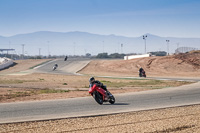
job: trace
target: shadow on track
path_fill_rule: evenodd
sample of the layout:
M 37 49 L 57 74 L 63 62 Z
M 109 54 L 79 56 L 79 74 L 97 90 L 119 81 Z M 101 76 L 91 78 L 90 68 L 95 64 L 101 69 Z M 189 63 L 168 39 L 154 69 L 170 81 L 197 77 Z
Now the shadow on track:
M 117 105 L 130 105 L 127 103 L 116 103 L 112 104 L 102 104 L 105 105 L 114 105 L 112 106 Z

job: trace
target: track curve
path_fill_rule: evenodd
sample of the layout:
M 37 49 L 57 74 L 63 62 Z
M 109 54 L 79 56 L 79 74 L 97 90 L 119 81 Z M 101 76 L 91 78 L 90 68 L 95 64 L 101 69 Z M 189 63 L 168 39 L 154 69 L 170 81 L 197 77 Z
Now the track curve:
M 84 116 L 100 115 L 125 112 L 134 111 L 146 110 L 160 108 L 189 105 L 194 104 L 200 104 L 200 82 L 198 82 L 190 85 L 185 85 L 180 87 L 168 88 L 157 90 L 146 91 L 142 92 L 121 94 L 115 95 L 116 103 L 112 105 L 108 103 L 101 105 L 97 104 L 92 97 L 73 98 L 69 99 L 53 100 L 41 101 L 27 102 L 5 103 L 0 104 L 0 123 L 4 123 L 19 122 L 40 120 L 55 119 Z M 74 74 L 74 71 L 69 73 L 69 69 L 72 64 L 77 64 L 76 60 L 72 60 L 64 65 L 62 63 L 64 63 L 60 60 L 56 60 L 56 62 L 62 62 L 57 64 L 59 64 L 59 68 L 56 72 L 51 70 L 52 66 L 55 62 L 53 61 L 42 66 L 37 68 L 38 73 L 39 72 L 61 73 L 65 72 L 65 74 Z M 87 60 L 85 63 L 89 61 Z

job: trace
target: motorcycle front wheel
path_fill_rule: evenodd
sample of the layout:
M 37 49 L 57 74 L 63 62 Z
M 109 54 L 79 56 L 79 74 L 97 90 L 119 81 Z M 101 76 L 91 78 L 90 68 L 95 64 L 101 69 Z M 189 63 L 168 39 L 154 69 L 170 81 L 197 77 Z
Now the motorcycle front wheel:
M 93 92 L 93 96 L 96 102 L 101 105 L 103 104 L 103 100 L 102 96 L 99 92 L 95 92 L 94 94 Z

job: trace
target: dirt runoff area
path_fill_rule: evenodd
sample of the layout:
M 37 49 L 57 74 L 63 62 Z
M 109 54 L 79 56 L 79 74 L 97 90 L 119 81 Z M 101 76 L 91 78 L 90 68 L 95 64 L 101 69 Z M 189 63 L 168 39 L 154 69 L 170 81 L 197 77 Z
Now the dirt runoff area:
M 194 77 L 192 78 L 200 77 L 200 51 L 196 51 L 188 53 L 175 55 L 161 57 L 155 56 L 143 58 L 134 59 L 130 60 L 95 60 L 93 61 L 87 66 L 82 70 L 79 72 L 83 74 L 98 75 L 123 76 L 134 76 L 138 77 L 138 71 L 141 66 L 145 71 L 148 78 L 149 77 Z
M 128 76 L 138 76 L 138 71 L 139 67 L 143 67 L 148 75 L 146 76 L 157 77 L 195 77 L 200 78 L 200 70 L 199 66 L 200 62 L 200 53 L 189 53 L 163 57 L 153 57 L 126 61 L 122 60 L 96 60 L 92 61 L 83 69 L 78 73 L 86 74 L 90 76 L 74 76 L 43 74 L 36 73 L 28 75 L 4 75 L 0 76 L 1 86 L 0 90 L 5 90 L 6 92 L 16 94 L 20 88 L 24 93 L 24 90 L 30 89 L 30 93 L 22 94 L 27 95 L 31 93 L 41 93 L 39 99 L 38 95 L 25 96 L 27 99 L 13 98 L 1 102 L 11 102 L 27 100 L 42 100 L 52 98 L 66 98 L 84 96 L 88 96 L 87 88 L 88 90 L 88 78 L 92 75 Z M 88 133 L 108 132 L 121 133 L 137 132 L 142 133 L 163 133 L 167 132 L 186 133 L 200 133 L 200 105 L 192 105 L 188 106 L 143 111 L 124 113 L 92 117 L 74 118 L 55 120 L 19 123 L 7 124 L 0 124 L 0 133 L 14 132 L 27 133 L 39 133 L 48 132 L 52 133 L 59 132 Z M 110 88 L 112 93 L 123 93 L 131 91 L 141 91 L 141 87 L 136 86 L 133 90 L 133 87 L 129 87 L 120 89 Z M 77 91 L 71 91 L 71 93 L 61 93 L 49 93 L 35 92 L 31 89 L 37 90 L 39 88 L 38 90 L 49 90 L 54 89 L 63 90 L 67 90 L 66 88 Z M 119 82 L 114 79 L 109 79 L 110 82 Z M 12 68 L 17 72 L 17 65 Z M 24 63 L 18 63 L 18 67 Z M 149 90 L 149 88 L 142 88 L 145 90 Z M 109 80 L 103 78 L 99 80 Z M 23 68 L 30 68 L 27 66 Z M 9 69 L 5 72 L 8 73 Z M 68 96 L 65 94 L 71 94 Z

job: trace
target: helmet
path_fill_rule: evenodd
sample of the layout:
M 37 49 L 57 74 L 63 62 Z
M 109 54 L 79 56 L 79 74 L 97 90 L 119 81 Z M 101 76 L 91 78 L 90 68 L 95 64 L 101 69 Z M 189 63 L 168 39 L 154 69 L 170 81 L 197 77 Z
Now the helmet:
M 89 80 L 90 83 L 94 82 L 95 80 L 94 76 L 93 78 L 92 76 Z

